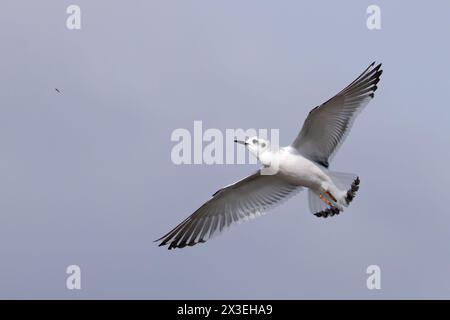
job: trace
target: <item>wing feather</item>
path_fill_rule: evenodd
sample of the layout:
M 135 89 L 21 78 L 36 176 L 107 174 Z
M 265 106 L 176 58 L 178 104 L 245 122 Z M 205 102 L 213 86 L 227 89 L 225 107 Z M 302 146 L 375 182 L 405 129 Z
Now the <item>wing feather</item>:
M 225 187 L 217 191 L 210 200 L 204 204 L 190 216 L 165 235 L 156 241 L 161 241 L 160 246 L 169 245 L 168 249 L 177 248 L 182 248 L 186 246 L 192 246 L 198 243 L 204 242 L 213 236 L 236 222 L 241 222 L 258 215 L 291 196 L 302 188 L 288 182 L 276 175 L 261 175 L 260 171 L 257 172 L 231 185 Z
M 374 67 L 375 63 L 372 63 L 366 70 L 351 83 L 336 95 L 323 104 L 312 109 L 308 115 L 300 132 L 291 146 L 291 147 L 304 156 L 326 167 L 329 167 L 329 162 L 345 139 L 349 132 L 356 117 L 360 112 L 374 96 L 382 72 L 380 63 Z

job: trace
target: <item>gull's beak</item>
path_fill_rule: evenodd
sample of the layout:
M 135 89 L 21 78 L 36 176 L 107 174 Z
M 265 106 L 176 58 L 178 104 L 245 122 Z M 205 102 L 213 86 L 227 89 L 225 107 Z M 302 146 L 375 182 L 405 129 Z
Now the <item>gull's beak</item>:
M 237 143 L 245 145 L 246 145 L 249 144 L 244 141 L 239 140 L 235 139 L 234 142 Z

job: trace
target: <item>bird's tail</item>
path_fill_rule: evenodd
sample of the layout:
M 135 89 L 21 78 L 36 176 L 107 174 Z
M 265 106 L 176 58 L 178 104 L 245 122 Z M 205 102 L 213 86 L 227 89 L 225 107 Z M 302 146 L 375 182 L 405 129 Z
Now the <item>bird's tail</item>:
M 344 205 L 348 205 L 352 201 L 355 196 L 357 191 L 358 191 L 360 182 L 359 177 L 355 174 L 330 171 L 329 174 L 335 185 L 341 190 L 346 191 L 344 195 L 342 200 Z
M 330 171 L 328 173 L 335 185 L 342 192 L 333 195 L 334 199 L 327 195 L 323 195 L 334 205 L 330 207 L 322 200 L 318 194 L 310 189 L 308 197 L 310 209 L 312 213 L 319 217 L 323 217 L 332 216 L 339 213 L 343 208 L 343 206 L 348 206 L 355 196 L 359 188 L 360 180 L 356 174 Z

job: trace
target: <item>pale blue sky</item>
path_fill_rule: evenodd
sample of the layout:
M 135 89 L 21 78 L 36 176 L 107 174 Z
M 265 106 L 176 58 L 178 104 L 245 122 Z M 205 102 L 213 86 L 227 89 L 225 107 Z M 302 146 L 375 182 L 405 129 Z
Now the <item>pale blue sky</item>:
M 313 1 L 142 1 L 34 1 L 6 0 L 0 12 L 0 39 L 3 47 L 0 62 L 0 298 L 8 298 L 340 298 L 450 298 L 450 212 L 448 203 L 450 174 L 446 166 L 450 161 L 449 56 L 449 1 L 415 4 L 405 1 Z M 202 120 L 205 128 L 279 128 L 282 146 L 291 143 L 310 109 L 342 89 L 373 60 L 383 62 L 385 70 L 375 98 L 358 118 L 352 132 L 330 166 L 335 170 L 360 174 L 362 187 L 349 209 L 335 219 L 318 219 L 309 212 L 305 192 L 260 218 L 235 227 L 204 245 L 169 252 L 152 242 L 198 208 L 215 190 L 250 173 L 257 165 L 176 166 L 170 161 L 171 133 L 176 128 L 192 129 L 194 120 Z M 72 32 L 65 27 L 67 5 L 77 3 L 82 9 L 82 30 Z M 366 6 L 375 3 L 381 7 L 383 29 L 370 32 L 366 27 Z M 71 264 L 81 265 L 82 291 L 67 291 L 65 268 Z M 366 266 L 377 263 L 382 269 L 382 290 L 369 291 L 366 287 Z M 61 96 L 54 91 L 55 86 L 63 92 Z

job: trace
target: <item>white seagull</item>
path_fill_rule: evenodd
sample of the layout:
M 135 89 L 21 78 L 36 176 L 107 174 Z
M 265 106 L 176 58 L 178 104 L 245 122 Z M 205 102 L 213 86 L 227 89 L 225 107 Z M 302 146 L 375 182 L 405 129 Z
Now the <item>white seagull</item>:
M 253 155 L 262 163 L 263 167 L 251 175 L 219 190 L 195 212 L 172 230 L 156 241 L 161 241 L 160 246 L 169 245 L 168 249 L 181 248 L 204 242 L 233 223 L 240 222 L 259 215 L 270 208 L 289 198 L 305 187 L 309 189 L 308 195 L 310 211 L 318 217 L 325 217 L 337 215 L 350 204 L 359 188 L 360 179 L 356 174 L 342 173 L 329 170 L 329 162 L 349 132 L 356 116 L 374 96 L 382 72 L 380 63 L 374 67 L 375 61 L 358 77 L 349 85 L 328 101 L 310 111 L 299 134 L 291 145 L 277 150 L 271 150 L 269 141 L 256 137 L 249 138 L 244 141 L 234 141 L 246 146 Z M 275 174 L 264 174 L 262 170 L 277 162 L 277 170 Z

